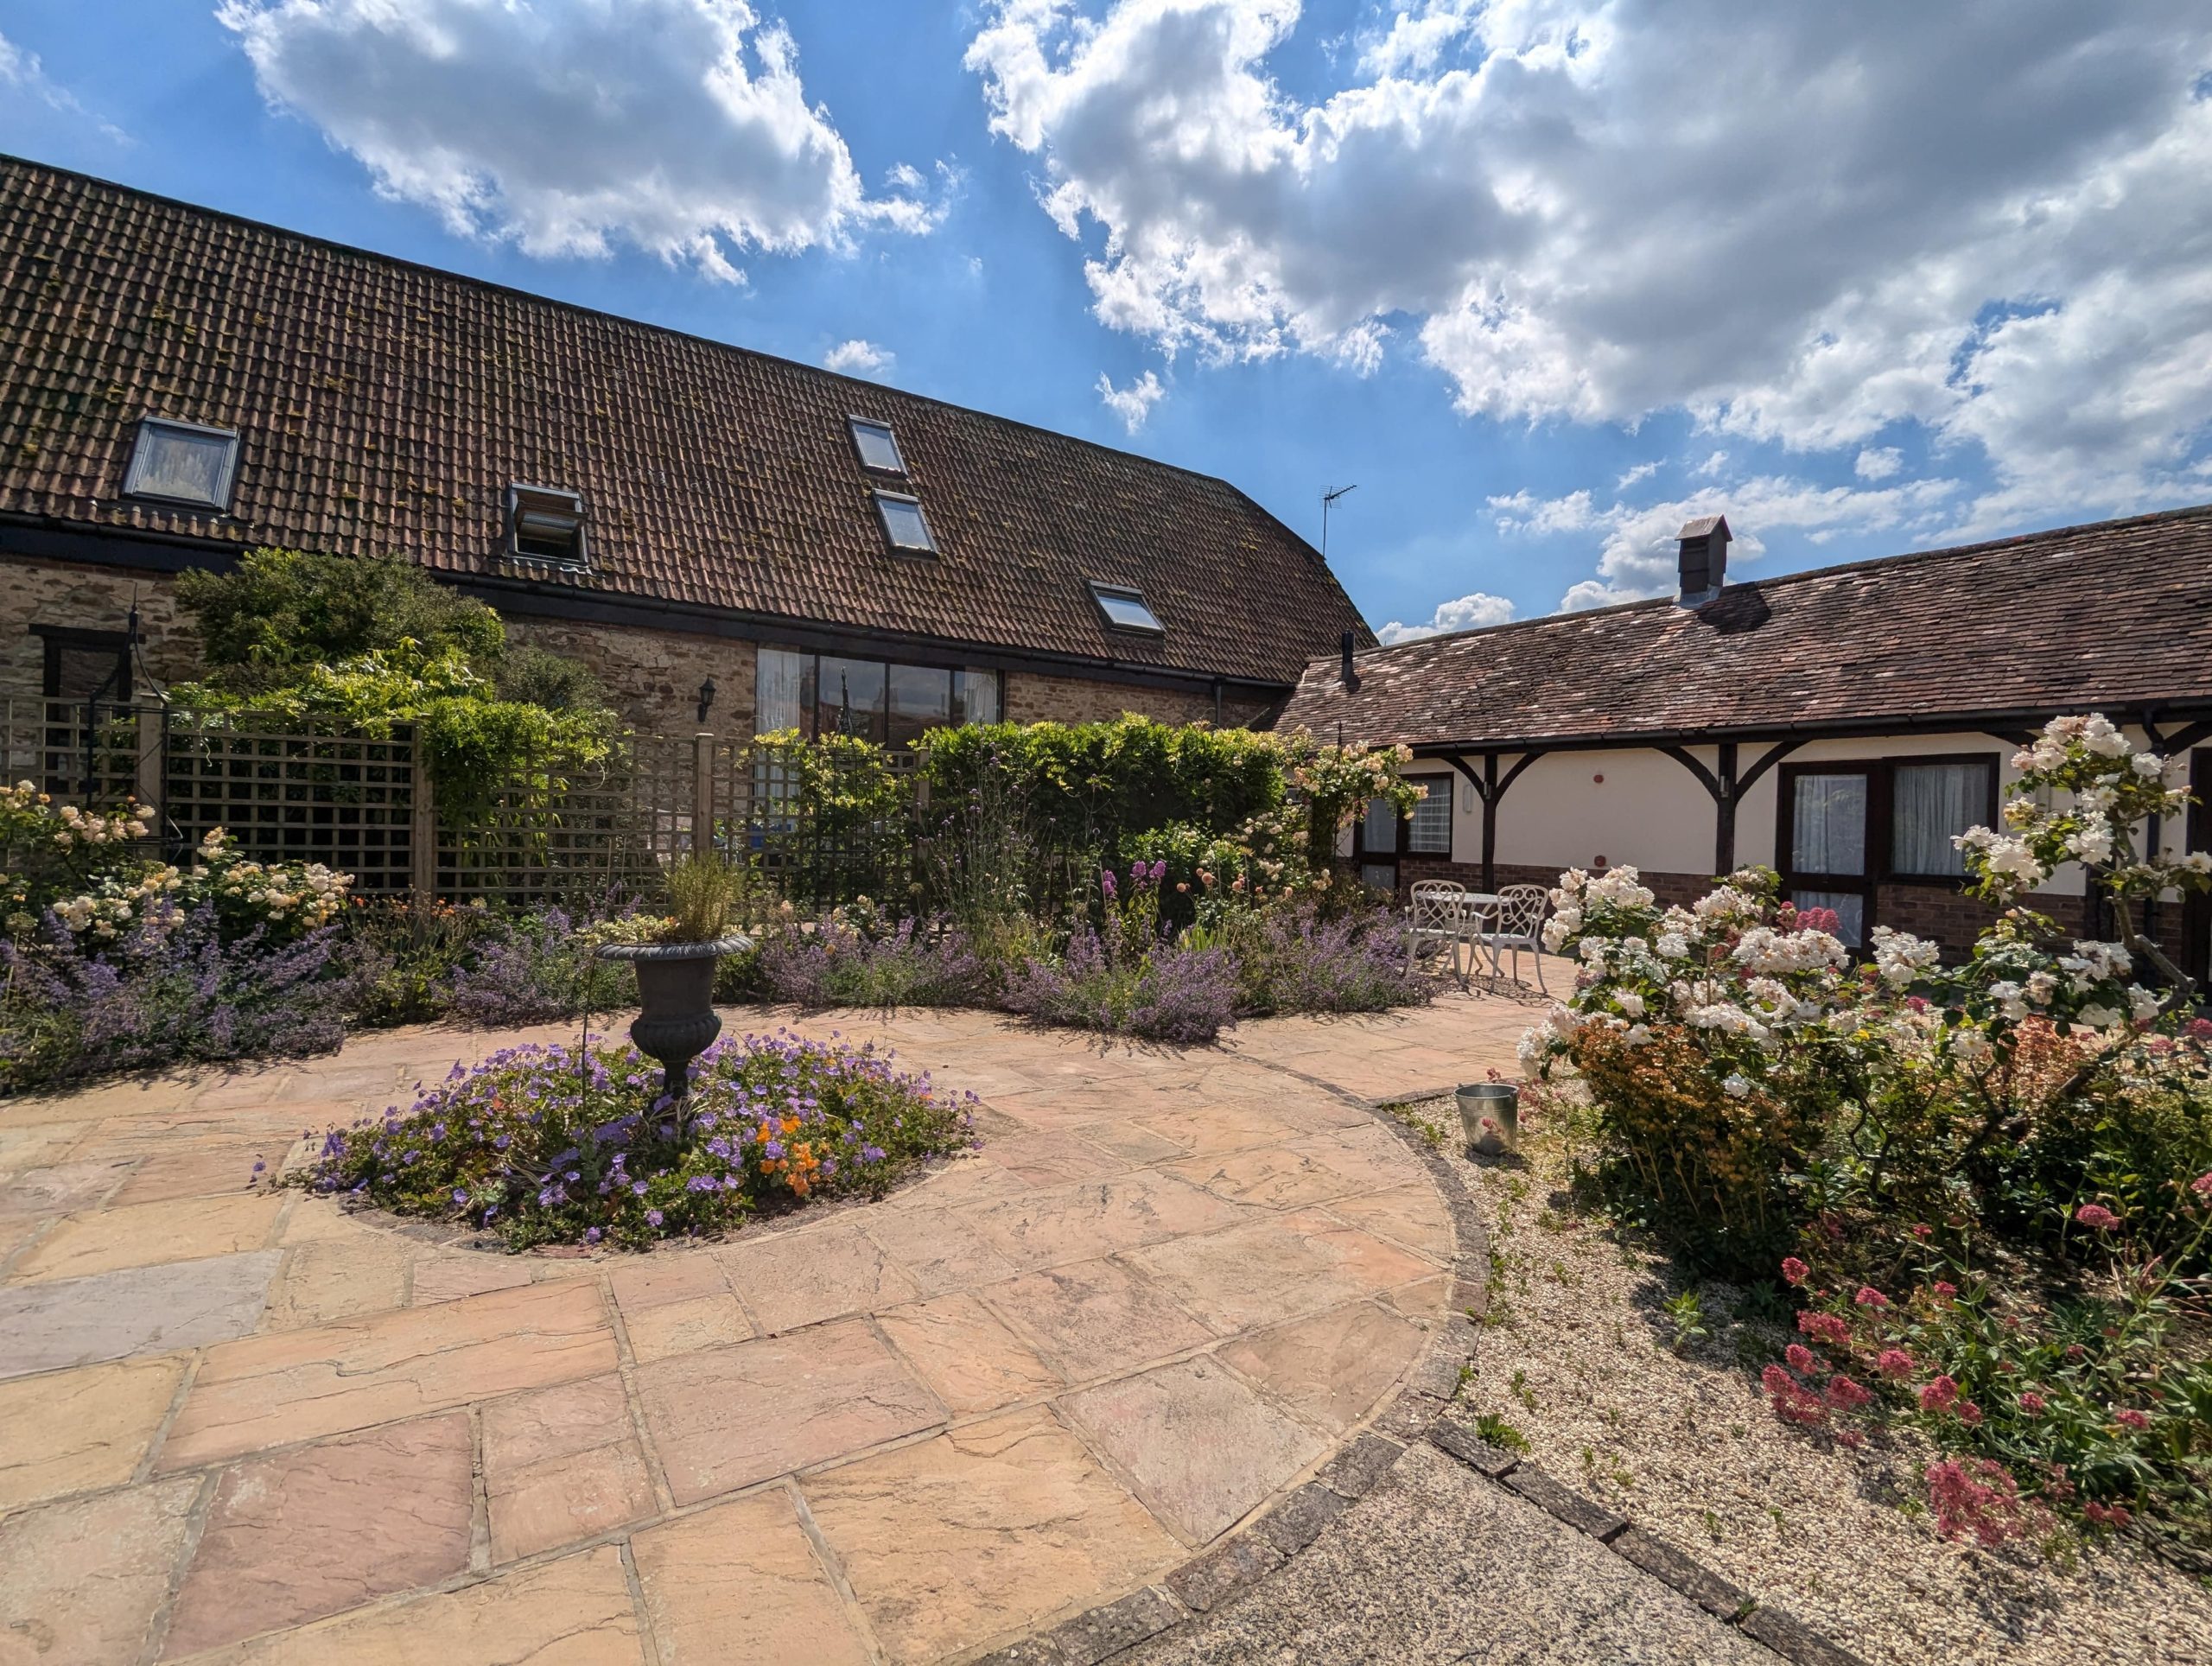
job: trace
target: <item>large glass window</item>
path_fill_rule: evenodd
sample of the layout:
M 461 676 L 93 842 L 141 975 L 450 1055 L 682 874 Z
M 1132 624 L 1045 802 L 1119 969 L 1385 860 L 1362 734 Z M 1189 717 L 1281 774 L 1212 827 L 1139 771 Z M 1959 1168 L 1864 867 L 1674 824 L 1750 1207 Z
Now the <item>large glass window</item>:
M 1988 820 L 1992 764 L 1987 760 L 1895 764 L 1892 768 L 1891 871 L 1904 876 L 1959 877 L 1965 874 L 1962 855 L 1951 843 L 1956 836 Z
M 797 729 L 808 737 L 843 733 L 892 745 L 909 745 L 928 728 L 954 724 L 998 722 L 1001 708 L 999 673 L 988 669 L 928 667 L 844 656 L 820 656 L 793 649 L 763 646 L 758 655 L 755 734 Z
M 1796 776 L 1790 866 L 1795 872 L 1856 876 L 1866 873 L 1867 776 L 1862 772 L 1829 774 L 1805 773 Z
M 1413 853 L 1449 855 L 1451 850 L 1452 781 L 1450 777 L 1433 777 L 1420 783 L 1427 788 L 1427 796 L 1415 803 L 1408 832 L 1407 849 Z

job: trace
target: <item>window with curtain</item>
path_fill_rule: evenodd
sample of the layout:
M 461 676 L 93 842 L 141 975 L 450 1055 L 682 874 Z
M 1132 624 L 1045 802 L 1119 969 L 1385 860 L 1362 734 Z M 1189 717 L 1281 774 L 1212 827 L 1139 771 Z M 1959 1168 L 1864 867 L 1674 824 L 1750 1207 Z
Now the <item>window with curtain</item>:
M 1860 875 L 1866 872 L 1867 779 L 1864 773 L 1804 774 L 1795 777 L 1790 867 L 1796 872 Z
M 995 723 L 1001 720 L 999 675 L 994 671 L 969 668 L 953 673 L 953 705 L 951 720 L 952 723 Z
M 1451 849 L 1452 796 L 1452 784 L 1450 777 L 1436 777 L 1420 783 L 1428 787 L 1427 795 L 1415 803 L 1408 829 L 1407 848 L 1411 853 L 1449 855 Z
M 1361 849 L 1365 852 L 1379 854 L 1395 854 L 1397 849 L 1397 830 L 1400 819 L 1395 805 L 1388 799 L 1378 798 L 1368 801 L 1363 816 Z
M 1897 763 L 1892 771 L 1891 870 L 1898 874 L 1937 877 L 1962 877 L 1965 870 L 1961 853 L 1951 843 L 1955 836 L 1987 819 L 1992 765 L 1987 760 L 1962 762 Z
M 786 649 L 763 647 L 759 652 L 757 663 L 755 734 L 804 729 L 811 698 L 810 683 L 814 660 L 813 655 Z

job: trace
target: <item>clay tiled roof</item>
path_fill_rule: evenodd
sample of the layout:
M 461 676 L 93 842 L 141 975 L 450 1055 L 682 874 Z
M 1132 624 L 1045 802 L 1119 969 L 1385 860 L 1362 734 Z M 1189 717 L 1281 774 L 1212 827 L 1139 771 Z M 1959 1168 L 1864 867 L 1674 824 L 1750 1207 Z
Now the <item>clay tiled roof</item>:
M 1612 740 L 1714 731 L 1745 734 L 1888 723 L 1913 728 L 1950 719 L 2074 710 L 2212 708 L 2212 506 L 2103 523 L 1732 585 L 1695 613 L 1663 599 L 1419 640 L 1356 656 L 1357 691 L 1344 690 L 1337 658 L 1310 664 L 1281 722 L 1350 741 L 1429 746 Z
M 500 556 L 504 489 L 519 480 L 582 493 L 594 569 L 575 585 L 607 594 L 991 647 L 1289 685 L 1307 658 L 1365 625 L 1315 551 L 1229 484 L 1130 455 L 770 357 L 273 229 L 34 164 L 0 158 L 0 513 L 237 544 L 270 543 L 340 551 L 397 550 L 458 575 L 544 577 Z M 149 412 L 241 431 L 236 489 L 228 517 L 118 499 L 137 418 Z M 934 561 L 889 554 L 846 428 L 850 413 L 890 422 L 942 552 Z M 1106 629 L 1084 581 L 1136 586 L 1167 628 L 1157 639 Z

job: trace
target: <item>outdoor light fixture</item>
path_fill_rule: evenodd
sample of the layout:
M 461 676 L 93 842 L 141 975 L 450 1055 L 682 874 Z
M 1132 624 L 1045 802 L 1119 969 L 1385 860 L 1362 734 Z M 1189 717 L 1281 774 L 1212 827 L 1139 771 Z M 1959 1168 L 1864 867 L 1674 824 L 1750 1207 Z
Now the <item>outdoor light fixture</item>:
M 705 722 L 717 691 L 714 680 L 709 677 L 701 683 L 697 694 L 697 721 L 702 726 Z

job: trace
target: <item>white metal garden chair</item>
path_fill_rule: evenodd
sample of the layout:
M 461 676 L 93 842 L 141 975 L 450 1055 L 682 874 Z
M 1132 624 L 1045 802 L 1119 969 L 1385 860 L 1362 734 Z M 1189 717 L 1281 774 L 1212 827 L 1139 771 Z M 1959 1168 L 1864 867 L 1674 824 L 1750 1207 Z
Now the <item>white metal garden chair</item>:
M 1460 945 L 1469 943 L 1470 932 L 1465 887 L 1452 881 L 1421 881 L 1412 885 L 1408 914 L 1407 967 L 1408 976 L 1424 958 L 1432 958 L 1440 952 L 1449 953 L 1452 967 L 1465 986 L 1468 972 L 1459 963 Z M 1469 960 L 1471 963 L 1473 951 L 1470 945 Z
M 1529 952 L 1534 960 L 1539 991 L 1548 994 L 1544 983 L 1541 932 L 1549 907 L 1549 889 L 1540 884 L 1509 886 L 1499 892 L 1497 903 L 1485 928 L 1472 933 L 1472 943 L 1488 951 L 1493 973 L 1503 976 L 1503 957 L 1511 954 L 1514 981 L 1519 982 L 1518 962 L 1521 952 Z

